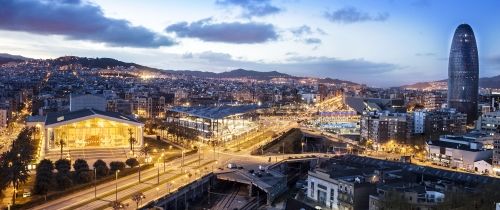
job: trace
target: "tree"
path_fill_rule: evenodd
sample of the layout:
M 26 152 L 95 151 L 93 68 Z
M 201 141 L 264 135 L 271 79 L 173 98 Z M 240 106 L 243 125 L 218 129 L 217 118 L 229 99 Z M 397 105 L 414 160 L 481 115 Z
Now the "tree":
M 74 178 L 74 180 L 78 183 L 86 183 L 91 181 L 91 177 L 89 167 L 86 161 L 82 159 L 78 159 L 74 162 L 73 167 L 75 171 Z
M 38 165 L 36 171 L 36 176 L 35 180 L 34 189 L 33 190 L 35 194 L 44 195 L 46 196 L 47 193 L 53 177 L 54 164 L 53 166 L 53 162 L 47 159 L 43 159 Z
M 113 171 L 113 173 L 118 170 L 123 170 L 125 168 L 125 164 L 123 162 L 119 161 L 114 161 L 110 163 L 110 168 L 112 173 Z
M 141 152 L 146 158 L 147 156 L 151 151 L 152 150 L 151 146 L 146 143 L 141 149 Z
M 379 209 L 390 210 L 411 209 L 411 204 L 404 198 L 404 194 L 403 192 L 393 191 L 389 191 L 385 193 L 382 199 L 380 199 L 379 206 L 380 204 Z
M 24 127 L 20 132 L 17 137 L 12 143 L 11 149 L 8 151 L 3 153 L 0 157 L 1 162 L 0 163 L 0 174 L 2 178 L 0 181 L 0 185 L 1 189 L 5 189 L 8 185 L 12 184 L 15 189 L 19 189 L 19 184 L 27 181 L 29 174 L 28 166 L 34 157 L 35 145 L 32 139 L 34 128 L 28 128 Z M 13 204 L 15 204 L 15 196 L 13 196 Z
M 55 177 L 57 185 L 58 185 L 59 189 L 63 190 L 69 188 L 73 183 L 70 177 L 66 174 L 59 172 L 58 172 Z
M 143 193 L 139 192 L 133 194 L 131 199 L 135 202 L 137 207 L 136 209 L 138 209 L 139 202 L 143 200 L 145 197 L 145 195 Z
M 132 152 L 132 154 L 134 154 L 133 145 L 137 142 L 136 138 L 133 137 L 133 133 L 131 128 L 129 128 L 128 131 L 129 135 L 129 139 L 130 149 Z
M 69 160 L 65 159 L 59 159 L 54 164 L 57 171 L 56 177 L 56 182 L 60 190 L 61 189 L 66 189 L 72 185 L 73 183 L 70 177 L 71 162 Z
M 58 172 L 58 173 L 69 174 L 71 166 L 71 162 L 69 160 L 65 159 L 60 159 L 56 161 L 54 165 L 55 165 L 55 167 Z
M 128 158 L 130 159 L 127 159 L 125 163 L 131 168 L 132 168 L 139 165 L 139 161 L 138 163 L 137 159 L 133 158 Z
M 96 176 L 99 177 L 103 177 L 107 175 L 108 175 L 109 171 L 109 167 L 107 165 L 103 160 L 99 159 L 93 165 L 96 171 Z

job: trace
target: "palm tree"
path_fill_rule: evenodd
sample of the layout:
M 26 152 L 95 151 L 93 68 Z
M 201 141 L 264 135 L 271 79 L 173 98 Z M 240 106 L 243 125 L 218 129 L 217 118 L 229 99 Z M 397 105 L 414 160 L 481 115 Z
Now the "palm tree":
M 58 145 L 60 148 L 60 159 L 63 159 L 63 149 L 65 145 L 66 147 L 66 144 L 63 139 L 63 136 L 65 136 L 65 133 L 63 132 L 60 139 L 59 140 L 55 142 L 57 146 Z
M 57 141 L 56 142 L 56 146 L 57 144 L 60 148 L 60 159 L 63 159 L 63 149 L 65 145 L 66 147 L 66 144 L 62 138 Z
M 130 149 L 132 151 L 132 155 L 134 155 L 133 145 L 137 142 L 136 138 L 133 137 L 133 133 L 131 128 L 129 128 L 128 131 L 129 135 L 129 139 Z

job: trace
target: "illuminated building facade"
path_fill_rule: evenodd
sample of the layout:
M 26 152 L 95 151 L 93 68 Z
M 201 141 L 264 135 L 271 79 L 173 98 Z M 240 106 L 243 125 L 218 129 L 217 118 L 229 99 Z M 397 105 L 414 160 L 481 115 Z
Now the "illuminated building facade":
M 42 127 L 44 140 L 42 144 L 43 151 L 58 150 L 62 140 L 65 149 L 81 149 L 104 148 L 127 148 L 130 146 L 129 141 L 130 137 L 136 138 L 135 148 L 140 148 L 143 144 L 143 124 L 133 118 L 114 112 L 109 112 L 92 109 L 82 109 L 77 111 L 65 113 L 50 113 L 46 118 Z

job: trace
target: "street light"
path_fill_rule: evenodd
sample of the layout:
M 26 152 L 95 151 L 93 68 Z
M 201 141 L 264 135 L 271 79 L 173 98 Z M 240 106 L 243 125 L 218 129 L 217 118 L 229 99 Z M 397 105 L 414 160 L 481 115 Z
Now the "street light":
M 118 176 L 118 172 L 119 174 L 120 170 L 117 170 L 115 173 L 115 202 L 119 202 L 117 200 L 117 193 L 118 193 L 117 189 L 118 181 L 117 183 Z
M 141 183 L 141 164 L 139 161 L 139 166 L 138 171 L 139 169 L 138 173 L 139 171 L 138 175 L 139 183 Z
M 181 165 L 181 169 L 183 169 L 184 165 L 184 148 L 182 148 L 181 152 L 182 156 Z
M 164 158 L 165 154 L 164 151 L 161 156 L 163 160 L 163 172 L 165 172 L 165 156 Z
M 159 184 L 159 178 L 160 170 L 159 166 L 160 158 L 162 157 L 159 157 L 157 161 L 157 184 Z
M 94 187 L 95 193 L 94 191 L 95 199 L 97 194 L 97 190 L 96 175 L 96 169 L 94 166 Z

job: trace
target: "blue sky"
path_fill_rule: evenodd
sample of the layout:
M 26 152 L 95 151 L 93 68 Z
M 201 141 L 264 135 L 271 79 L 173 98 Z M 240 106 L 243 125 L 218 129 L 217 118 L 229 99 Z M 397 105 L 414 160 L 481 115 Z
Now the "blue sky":
M 141 1 L 129 0 L 1 0 L 0 5 L 0 51 L 36 58 L 53 58 L 66 55 L 94 57 L 109 57 L 164 69 L 188 69 L 220 72 L 240 68 L 267 71 L 274 70 L 295 75 L 338 78 L 380 87 L 386 87 L 424 81 L 443 79 L 447 77 L 447 61 L 451 38 L 456 27 L 462 23 L 469 23 L 475 31 L 480 57 L 480 76 L 494 76 L 500 74 L 500 32 L 498 25 L 500 2 L 493 0 L 472 1 L 458 0 L 280 0 L 203 0 L 193 1 L 155 0 Z

